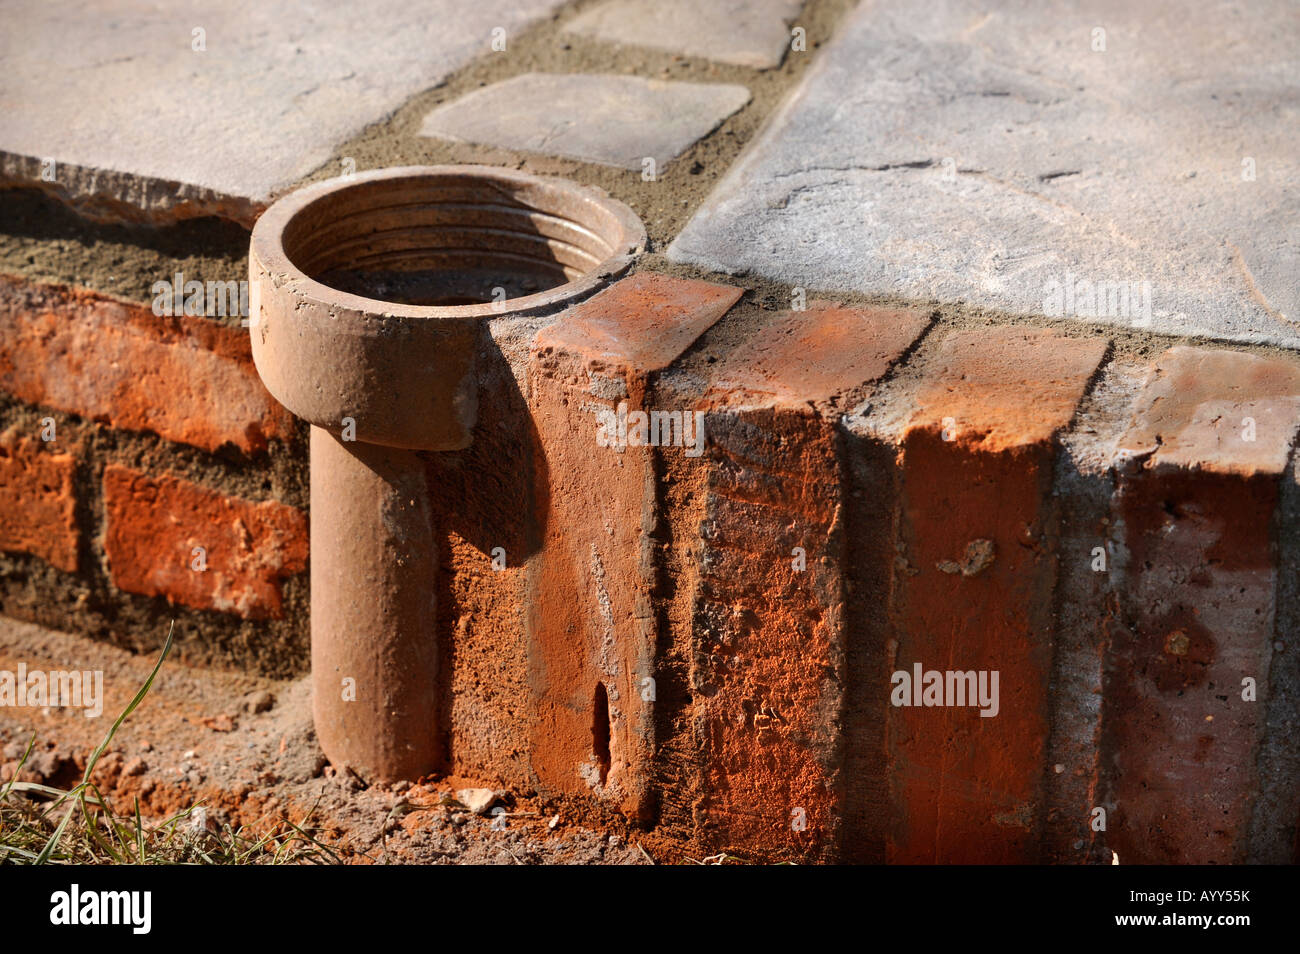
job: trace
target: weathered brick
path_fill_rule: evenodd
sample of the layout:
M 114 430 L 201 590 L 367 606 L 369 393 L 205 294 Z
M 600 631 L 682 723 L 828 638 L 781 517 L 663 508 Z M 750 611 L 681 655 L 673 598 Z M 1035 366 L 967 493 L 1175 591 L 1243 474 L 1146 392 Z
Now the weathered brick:
M 1053 673 L 1050 700 L 1051 733 L 1047 742 L 1041 862 L 1045 863 L 1108 864 L 1112 860 L 1094 810 L 1101 805 L 1100 735 L 1105 652 L 1116 630 L 1117 581 L 1122 575 L 1123 551 L 1112 506 L 1116 483 L 1111 462 L 1116 444 L 1127 427 L 1133 399 L 1145 378 L 1146 368 L 1136 357 L 1124 356 L 1107 363 L 1068 430 L 1060 435 L 1052 489 L 1058 512 L 1058 575 L 1054 605 Z
M 308 551 L 307 520 L 302 511 L 275 501 L 250 502 L 168 475 L 154 477 L 111 463 L 104 470 L 104 499 L 106 515 L 105 548 L 113 583 L 122 590 L 147 596 L 160 596 L 190 607 L 233 613 L 248 619 L 281 616 L 281 580 L 305 570 Z
M 532 703 L 530 758 L 540 788 L 551 793 L 595 794 L 611 801 L 633 816 L 645 816 L 654 809 L 649 779 L 654 748 L 654 697 L 656 620 L 650 597 L 655 575 L 653 535 L 657 518 L 652 448 L 644 446 L 598 446 L 599 412 L 643 412 L 648 379 L 679 356 L 740 297 L 740 289 L 640 273 L 572 309 L 536 337 L 530 362 L 530 401 L 539 447 L 538 499 L 546 501 L 540 551 L 527 568 L 532 599 L 527 619 Z
M 1073 339 L 1043 330 L 1003 327 L 953 334 L 943 342 L 917 390 L 917 408 L 903 434 L 899 536 L 892 613 L 894 670 L 911 674 L 916 663 L 926 671 L 998 672 L 998 715 L 983 718 L 978 707 L 897 706 L 889 709 L 888 745 L 894 823 L 887 837 L 886 858 L 896 862 L 1022 862 L 1036 859 L 1052 648 L 1051 610 L 1055 570 L 1055 515 L 1050 496 L 1055 434 L 1068 424 L 1107 348 L 1105 341 Z
M 784 312 L 768 323 L 760 333 L 737 347 L 713 370 L 710 392 L 712 403 L 721 403 L 724 393 L 729 406 L 753 403 L 763 406 L 791 408 L 823 404 L 838 396 L 880 379 L 913 343 L 929 321 L 922 313 L 899 309 L 846 307 L 823 301 L 811 301 L 806 310 Z
M 21 437 L 13 429 L 0 436 L 0 549 L 35 555 L 64 571 L 77 572 L 79 534 L 75 519 L 75 458 L 70 454 L 50 450 L 48 445 L 33 438 Z
M 558 361 L 567 356 L 592 375 L 606 369 L 614 374 L 637 377 L 665 368 L 737 301 L 742 292 L 736 288 L 642 272 L 621 281 L 612 288 L 568 311 L 561 320 L 538 333 L 533 350 L 545 361 L 553 351 Z
M 1145 469 L 1165 471 L 1190 470 L 1229 475 L 1278 477 L 1284 471 L 1300 419 L 1300 368 L 1287 361 L 1232 351 L 1175 346 L 1164 353 L 1152 368 L 1133 422 L 1121 442 L 1121 457 L 1149 459 Z
M 703 776 L 697 812 L 704 836 L 714 847 L 832 858 L 840 836 L 845 789 L 858 781 L 843 777 L 846 642 L 841 441 L 833 409 L 844 394 L 862 396 L 910 348 L 929 322 L 923 314 L 903 310 L 846 308 L 811 302 L 807 310 L 781 314 L 715 365 L 706 395 L 708 446 L 704 512 L 700 530 L 700 579 L 696 600 L 693 680 Z
M 708 842 L 719 848 L 826 853 L 838 836 L 840 719 L 843 672 L 840 497 L 834 427 L 809 409 L 769 408 L 712 411 L 705 420 L 709 441 L 705 506 L 699 530 L 700 576 L 695 602 L 693 686 L 702 770 L 697 819 Z
M 1280 484 L 1300 418 L 1300 368 L 1288 361 L 1224 350 L 1177 347 L 1165 352 L 1152 368 L 1129 429 L 1120 442 L 1119 490 L 1115 504 L 1129 558 L 1120 593 L 1119 623 L 1106 662 L 1103 741 L 1109 813 L 1106 840 L 1124 863 L 1231 863 L 1243 861 L 1252 808 L 1259 786 L 1259 748 L 1265 724 L 1278 584 L 1277 548 L 1272 537 Z M 1257 701 L 1243 700 L 1243 679 L 1255 680 Z
M 247 453 L 264 449 L 270 439 L 288 437 L 294 428 L 291 416 L 264 389 L 253 365 L 247 332 L 198 317 L 157 317 L 148 308 L 74 288 L 29 283 L 11 276 L 0 276 L 0 388 L 24 401 L 61 410 L 124 429 L 151 431 L 165 438 L 212 451 L 229 442 Z

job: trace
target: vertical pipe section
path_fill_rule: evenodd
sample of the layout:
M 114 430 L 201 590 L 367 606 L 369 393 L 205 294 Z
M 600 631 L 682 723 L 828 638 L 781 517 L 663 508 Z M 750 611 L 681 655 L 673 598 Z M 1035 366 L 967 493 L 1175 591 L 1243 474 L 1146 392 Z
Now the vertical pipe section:
M 486 321 L 555 313 L 623 274 L 646 245 L 645 229 L 633 211 L 601 191 L 570 182 L 484 166 L 385 168 L 306 186 L 280 198 L 259 217 L 252 233 L 249 256 L 251 349 L 266 389 L 295 415 L 313 425 L 311 459 L 312 537 L 312 646 L 315 721 L 321 748 L 337 768 L 347 764 L 364 778 L 397 780 L 430 773 L 440 767 L 435 608 L 436 553 L 424 467 L 415 453 L 465 449 L 475 426 L 480 383 L 479 357 L 493 348 Z M 451 293 L 478 297 L 485 291 L 462 273 L 466 264 L 491 271 L 491 284 L 510 289 L 545 286 L 521 297 L 464 305 L 419 304 L 354 295 L 323 280 L 356 270 L 415 269 L 437 276 Z M 360 440 L 344 442 L 332 435 L 349 416 Z M 382 248 L 370 241 L 382 229 Z
M 438 763 L 436 615 L 434 590 L 437 557 L 424 464 L 413 451 L 340 439 L 322 427 L 312 426 L 310 447 L 312 636 L 313 711 L 320 746 L 334 766 L 348 765 L 368 782 L 410 779 L 432 772 Z

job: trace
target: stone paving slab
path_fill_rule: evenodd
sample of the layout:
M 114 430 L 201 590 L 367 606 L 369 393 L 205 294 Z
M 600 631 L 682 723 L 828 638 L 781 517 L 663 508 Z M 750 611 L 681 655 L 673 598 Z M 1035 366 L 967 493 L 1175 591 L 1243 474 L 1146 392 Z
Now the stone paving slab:
M 648 80 L 633 76 L 548 74 L 527 73 L 480 89 L 432 111 L 424 120 L 420 135 L 567 157 L 641 171 L 645 157 L 653 158 L 659 169 L 747 103 L 751 95 L 745 87 L 734 84 L 707 84 Z
M 858 7 L 803 82 L 668 250 L 669 258 L 731 273 L 749 271 L 812 289 L 848 290 L 965 302 L 1018 313 L 1061 314 L 1153 330 L 1300 346 L 1300 160 L 1295 149 L 1300 121 L 1300 17 L 1282 0 L 1229 7 L 1211 2 L 1004 2 L 884 0 Z
M 251 208 L 326 161 L 338 144 L 479 55 L 490 53 L 494 28 L 505 29 L 507 40 L 528 22 L 552 12 L 563 0 L 430 0 L 417 4 L 401 0 L 373 0 L 365 5 L 247 0 L 150 4 L 130 0 L 94 5 L 61 0 L 4 0 L 0 21 L 0 183 L 39 179 L 44 158 L 56 160 L 57 188 L 83 203 L 119 203 L 152 219 L 215 212 L 246 219 Z
M 764 69 L 779 66 L 791 41 L 790 27 L 803 5 L 802 0 L 610 0 L 580 14 L 565 30 L 610 42 L 655 48 L 730 64 Z

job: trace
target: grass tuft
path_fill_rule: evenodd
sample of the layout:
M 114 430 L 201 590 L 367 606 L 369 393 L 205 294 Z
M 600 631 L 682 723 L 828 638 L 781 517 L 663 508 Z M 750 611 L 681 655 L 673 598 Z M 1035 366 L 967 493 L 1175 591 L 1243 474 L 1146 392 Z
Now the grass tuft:
M 34 734 L 12 778 L 0 788 L 0 864 L 189 864 L 210 865 L 342 863 L 334 849 L 318 840 L 309 826 L 311 812 L 301 826 L 285 820 L 262 832 L 209 824 L 203 804 L 198 803 L 154 824 L 142 817 L 138 797 L 130 814 L 117 813 L 91 779 L 95 767 L 123 723 L 145 698 L 173 645 L 174 621 L 155 667 L 88 760 L 81 782 L 69 790 L 17 780 L 35 745 Z

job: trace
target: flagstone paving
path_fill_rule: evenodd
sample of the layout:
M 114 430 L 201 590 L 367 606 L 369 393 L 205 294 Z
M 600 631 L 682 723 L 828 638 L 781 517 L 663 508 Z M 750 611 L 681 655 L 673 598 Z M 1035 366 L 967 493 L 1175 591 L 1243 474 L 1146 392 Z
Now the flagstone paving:
M 668 250 L 670 259 L 729 273 L 749 272 L 800 286 L 960 302 L 1017 313 L 1058 314 L 1158 331 L 1300 346 L 1300 159 L 1295 148 L 1300 119 L 1300 21 L 1291 5 L 1273 0 L 1231 7 L 1211 2 L 1004 3 L 993 8 L 973 0 L 884 1 L 858 6 L 810 72 Z
M 54 177 L 51 185 L 75 199 L 120 203 L 152 218 L 212 212 L 249 220 L 256 205 L 330 159 L 337 145 L 481 54 L 491 55 L 495 29 L 507 44 L 516 30 L 560 7 L 562 0 L 433 0 L 415 5 L 405 0 L 373 0 L 365 5 L 225 0 L 198 3 L 88 5 L 67 0 L 7 0 L 0 37 L 0 183 L 39 181 L 43 170 Z
M 750 92 L 741 85 L 668 82 L 631 76 L 550 74 L 529 73 L 475 91 L 428 114 L 421 129 L 421 135 L 569 157 L 636 170 L 647 168 L 645 159 L 654 159 L 653 172 L 670 161 L 748 102 Z

